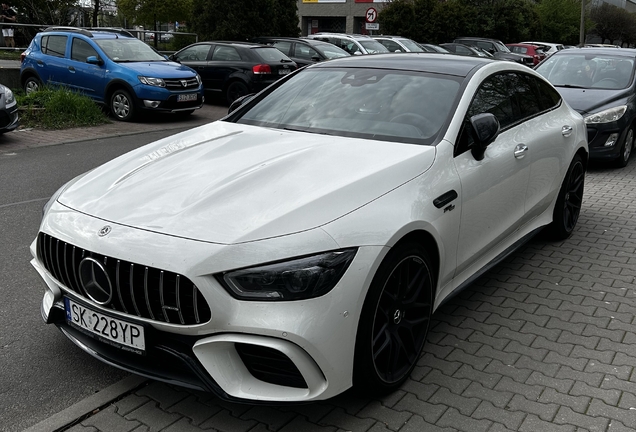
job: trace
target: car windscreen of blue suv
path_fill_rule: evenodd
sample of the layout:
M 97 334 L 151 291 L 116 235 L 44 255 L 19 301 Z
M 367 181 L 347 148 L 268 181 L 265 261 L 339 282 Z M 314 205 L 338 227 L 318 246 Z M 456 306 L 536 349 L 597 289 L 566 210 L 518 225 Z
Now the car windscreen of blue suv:
M 114 117 L 122 121 L 131 121 L 140 111 L 152 111 L 177 112 L 188 114 L 201 107 L 204 101 L 203 89 L 199 75 L 189 67 L 170 61 L 143 42 L 124 30 L 103 28 L 87 29 L 68 27 L 53 27 L 37 34 L 23 54 L 20 73 L 21 84 L 27 94 L 40 88 L 43 84 L 67 87 L 87 95 L 97 102 L 107 105 Z

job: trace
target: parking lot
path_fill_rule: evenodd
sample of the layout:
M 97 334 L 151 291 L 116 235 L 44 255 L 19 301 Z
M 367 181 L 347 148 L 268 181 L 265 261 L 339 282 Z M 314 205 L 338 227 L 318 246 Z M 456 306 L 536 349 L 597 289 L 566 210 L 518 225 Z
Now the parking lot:
M 379 400 L 348 394 L 327 401 L 305 405 L 268 407 L 226 403 L 210 394 L 195 392 L 157 382 L 131 379 L 127 389 L 111 392 L 110 398 L 83 402 L 35 426 L 30 430 L 102 431 L 194 431 L 198 430 L 241 431 L 452 431 L 630 431 L 636 423 L 636 321 L 633 316 L 636 309 L 636 230 L 634 194 L 636 162 L 632 161 L 624 170 L 592 165 L 587 175 L 584 205 L 576 232 L 567 241 L 552 244 L 539 236 L 504 261 L 436 313 L 425 349 L 413 375 L 399 391 Z M 73 138 L 59 139 L 60 134 L 74 134 L 78 137 L 115 135 L 121 132 L 116 123 L 83 131 L 56 132 L 57 140 L 43 132 L 25 131 L 8 135 L 0 151 L 18 150 L 23 146 L 54 144 Z M 223 115 L 224 107 L 208 106 L 178 126 L 198 124 Z M 176 125 L 155 120 L 132 127 L 129 133 L 142 133 L 144 128 L 168 128 Z M 20 140 L 27 134 L 43 133 L 42 141 Z

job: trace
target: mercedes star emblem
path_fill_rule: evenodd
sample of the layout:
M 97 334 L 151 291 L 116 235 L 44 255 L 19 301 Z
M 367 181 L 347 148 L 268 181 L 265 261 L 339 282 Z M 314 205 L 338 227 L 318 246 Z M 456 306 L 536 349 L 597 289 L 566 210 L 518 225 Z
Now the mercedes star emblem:
M 112 230 L 111 226 L 107 225 L 103 227 L 98 231 L 98 235 L 101 237 L 108 235 L 111 231 Z
M 79 274 L 80 282 L 87 296 L 96 303 L 101 305 L 105 305 L 109 304 L 113 296 L 113 289 L 111 281 L 107 271 L 102 263 L 91 257 L 86 257 L 80 262 L 79 269 Z

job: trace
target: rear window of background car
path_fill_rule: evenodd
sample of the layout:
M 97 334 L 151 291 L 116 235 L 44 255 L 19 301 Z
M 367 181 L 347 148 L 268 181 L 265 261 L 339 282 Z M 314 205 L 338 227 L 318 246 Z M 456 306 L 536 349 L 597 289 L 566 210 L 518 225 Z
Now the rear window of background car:
M 275 48 L 263 47 L 265 48 L 253 48 L 253 52 L 257 53 L 260 58 L 267 62 L 281 62 L 281 60 L 289 60 L 282 52 Z

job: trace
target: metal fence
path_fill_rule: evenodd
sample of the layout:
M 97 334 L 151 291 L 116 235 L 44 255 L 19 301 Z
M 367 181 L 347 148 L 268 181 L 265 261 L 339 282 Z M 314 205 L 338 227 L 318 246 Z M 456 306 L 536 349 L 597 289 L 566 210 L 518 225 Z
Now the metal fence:
M 8 24 L 0 24 L 0 28 L 5 27 L 10 27 L 14 29 L 15 48 L 10 47 L 6 47 L 4 38 L 0 37 L 0 50 L 17 51 L 22 51 L 27 48 L 33 38 L 38 32 L 50 27 L 60 27 L 62 26 L 47 24 L 35 24 L 12 23 Z M 156 46 L 168 44 L 174 36 L 183 36 L 194 37 L 194 42 L 198 42 L 198 35 L 194 33 L 152 30 L 130 29 L 122 29 L 129 32 L 134 36 L 147 43 L 151 43 Z M 99 28 L 85 27 L 72 27 L 77 28 L 99 30 Z

